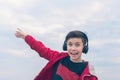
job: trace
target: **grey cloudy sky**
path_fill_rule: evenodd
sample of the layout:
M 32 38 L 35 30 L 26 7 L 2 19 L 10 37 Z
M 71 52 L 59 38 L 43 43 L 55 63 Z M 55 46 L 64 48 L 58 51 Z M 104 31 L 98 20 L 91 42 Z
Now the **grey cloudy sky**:
M 28 47 L 23 40 L 19 39 L 17 39 L 14 35 L 15 32 L 18 27 L 20 28 L 27 33 L 32 35 L 33 36 L 37 39 L 43 41 L 46 46 L 59 51 L 62 51 L 62 47 L 64 39 L 64 38 L 69 31 L 74 30 L 80 30 L 84 32 L 88 35 L 89 39 L 89 46 L 90 48 L 88 54 L 86 55 L 83 54 L 83 58 L 90 61 L 94 66 L 96 70 L 96 72 L 99 78 L 99 80 L 119 80 L 120 78 L 119 73 L 120 75 L 120 48 L 119 50 L 120 44 L 120 26 L 120 9 L 119 11 L 120 4 L 119 6 L 120 2 L 119 0 L 0 0 L 0 27 L 1 25 L 0 34 L 0 45 L 1 43 L 0 50 L 0 80 L 33 80 L 33 79 L 39 72 L 44 66 L 47 62 L 47 61 L 42 58 L 40 58 L 36 52 L 32 50 Z

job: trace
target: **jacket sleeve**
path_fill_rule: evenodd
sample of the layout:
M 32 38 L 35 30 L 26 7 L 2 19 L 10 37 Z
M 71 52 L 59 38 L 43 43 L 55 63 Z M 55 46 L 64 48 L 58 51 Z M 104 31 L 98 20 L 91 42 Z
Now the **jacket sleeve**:
M 96 77 L 96 73 L 94 67 L 94 66 L 89 63 L 88 62 L 89 68 L 89 72 L 90 76 L 86 76 L 85 79 L 86 80 L 98 80 L 97 75 Z
M 97 76 L 96 75 L 94 67 L 89 63 L 88 64 L 85 69 L 83 73 L 82 74 L 82 78 L 79 79 L 81 80 L 98 80 Z
M 85 75 L 84 80 L 98 80 L 96 76 L 90 75 L 91 76 L 86 76 Z
M 31 49 L 35 50 L 40 56 L 48 60 L 52 60 L 51 59 L 59 54 L 59 52 L 52 50 L 49 48 L 48 48 L 40 41 L 35 40 L 32 36 L 28 35 L 25 37 L 25 42 L 29 45 Z

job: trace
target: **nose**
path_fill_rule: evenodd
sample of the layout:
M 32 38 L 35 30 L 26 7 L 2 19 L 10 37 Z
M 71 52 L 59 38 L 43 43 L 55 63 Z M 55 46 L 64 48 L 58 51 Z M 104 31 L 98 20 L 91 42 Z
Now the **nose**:
M 72 45 L 71 48 L 72 50 L 76 50 L 76 49 L 75 45 Z

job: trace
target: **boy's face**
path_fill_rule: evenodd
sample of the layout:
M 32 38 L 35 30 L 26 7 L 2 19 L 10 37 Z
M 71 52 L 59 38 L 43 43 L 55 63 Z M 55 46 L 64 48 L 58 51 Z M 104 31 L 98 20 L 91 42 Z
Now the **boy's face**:
M 81 38 L 71 38 L 67 40 L 67 50 L 70 57 L 70 60 L 74 62 L 80 62 L 81 61 L 81 57 L 83 48 L 84 47 L 83 42 Z

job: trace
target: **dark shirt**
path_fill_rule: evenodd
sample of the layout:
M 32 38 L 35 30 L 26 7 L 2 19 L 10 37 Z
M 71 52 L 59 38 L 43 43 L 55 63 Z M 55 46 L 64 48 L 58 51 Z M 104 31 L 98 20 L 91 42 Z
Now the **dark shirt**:
M 52 79 L 51 80 L 64 80 L 62 79 L 63 77 L 67 77 L 69 74 L 67 75 L 67 73 L 66 72 L 70 72 L 71 74 L 75 74 L 76 76 L 80 76 L 85 68 L 87 64 L 86 62 L 79 62 L 79 63 L 72 62 L 69 57 L 66 57 L 57 62 L 54 66 L 54 71 L 52 76 Z M 64 76 L 64 73 L 66 76 Z M 58 67 L 60 67 L 60 69 Z M 57 74 L 60 73 L 60 74 Z M 61 67 L 63 67 L 61 68 Z M 67 71 L 65 72 L 65 71 Z M 64 70 L 63 70 L 64 69 Z M 63 70 L 63 71 L 62 70 Z M 61 71 L 62 71 L 62 72 Z M 62 76 L 63 75 L 63 76 Z

